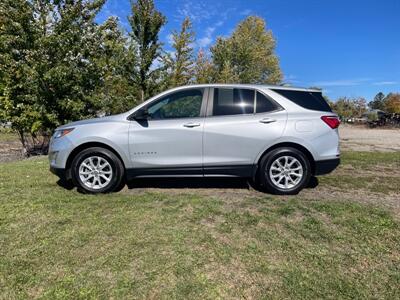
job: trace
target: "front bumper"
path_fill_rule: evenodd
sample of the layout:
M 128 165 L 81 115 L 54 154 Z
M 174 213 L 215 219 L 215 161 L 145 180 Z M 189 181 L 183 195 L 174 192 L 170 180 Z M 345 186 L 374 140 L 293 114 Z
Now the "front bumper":
M 336 158 L 334 159 L 325 160 L 319 161 L 315 161 L 315 174 L 313 175 L 322 175 L 327 174 L 333 171 L 340 163 L 340 158 Z
M 50 167 L 56 169 L 62 169 L 66 167 L 67 160 L 69 155 L 72 151 L 74 148 L 74 146 L 67 136 L 66 136 L 56 139 L 51 139 L 49 150 L 48 158 L 49 158 Z

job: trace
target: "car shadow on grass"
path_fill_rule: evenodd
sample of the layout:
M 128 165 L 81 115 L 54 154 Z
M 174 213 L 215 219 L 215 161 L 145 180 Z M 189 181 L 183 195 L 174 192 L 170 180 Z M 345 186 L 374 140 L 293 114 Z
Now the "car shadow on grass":
M 261 192 L 265 192 L 259 184 L 245 178 L 227 177 L 208 177 L 192 178 L 188 177 L 186 178 L 137 178 L 126 183 L 127 189 L 144 188 L 173 189 L 237 189 L 248 190 L 252 189 Z M 71 181 L 60 180 L 56 182 L 58 186 L 68 190 L 74 189 L 74 186 Z M 319 183 L 318 178 L 313 176 L 311 178 L 309 184 L 305 187 L 308 189 L 312 189 L 317 187 Z M 123 184 L 114 191 L 118 192 L 123 189 L 124 185 Z
M 196 189 L 200 188 L 209 189 L 248 189 L 246 190 L 253 189 L 258 191 L 262 191 L 261 187 L 256 183 L 251 180 L 245 178 L 225 177 L 221 178 L 217 177 L 208 177 L 199 178 L 137 178 L 127 183 L 127 187 L 130 189 L 139 188 L 155 188 L 166 189 L 175 188 L 179 189 L 180 188 L 184 189 L 189 188 Z M 316 188 L 319 183 L 318 178 L 313 176 L 310 181 L 306 188 Z
M 250 189 L 250 185 L 248 180 L 240 178 L 137 178 L 127 183 L 128 189 L 141 188 L 159 188 L 163 189 L 178 188 L 191 188 L 195 189 L 202 188 L 207 188 L 211 189 L 218 188 L 241 189 Z

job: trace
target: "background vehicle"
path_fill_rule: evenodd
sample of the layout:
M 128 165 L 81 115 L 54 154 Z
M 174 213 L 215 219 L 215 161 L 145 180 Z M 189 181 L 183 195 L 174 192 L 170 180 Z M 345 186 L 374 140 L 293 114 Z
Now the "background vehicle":
M 50 169 L 63 180 L 71 180 L 81 191 L 95 193 L 113 191 L 134 177 L 194 176 L 235 176 L 252 178 L 269 192 L 280 194 L 295 194 L 307 185 L 311 176 L 325 174 L 336 168 L 340 161 L 339 154 L 338 118 L 331 110 L 318 90 L 258 85 L 212 85 L 185 86 L 166 91 L 124 114 L 76 122 L 59 127 L 51 140 L 49 153 Z

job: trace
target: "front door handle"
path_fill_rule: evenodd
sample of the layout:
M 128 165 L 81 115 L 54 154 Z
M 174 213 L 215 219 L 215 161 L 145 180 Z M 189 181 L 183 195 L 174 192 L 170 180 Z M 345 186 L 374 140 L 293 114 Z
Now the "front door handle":
M 272 123 L 277 121 L 274 119 L 268 118 L 264 118 L 259 121 L 261 123 L 267 124 Z
M 184 127 L 191 128 L 200 126 L 200 124 L 199 123 L 195 123 L 189 122 L 191 123 L 187 123 L 183 125 Z

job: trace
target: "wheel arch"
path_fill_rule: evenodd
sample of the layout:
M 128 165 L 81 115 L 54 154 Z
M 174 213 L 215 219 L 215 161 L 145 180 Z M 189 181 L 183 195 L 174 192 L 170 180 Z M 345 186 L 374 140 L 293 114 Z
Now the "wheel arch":
M 310 150 L 309 150 L 305 147 L 297 143 L 293 142 L 282 142 L 275 144 L 266 149 L 259 157 L 259 158 L 256 163 L 256 167 L 253 175 L 253 179 L 257 178 L 258 173 L 260 168 L 260 164 L 263 158 L 271 152 L 272 150 L 283 147 L 291 147 L 296 149 L 300 151 L 305 154 L 310 163 L 311 167 L 311 174 L 315 174 L 316 167 L 315 160 Z
M 69 171 L 71 167 L 72 163 L 72 162 L 78 153 L 79 153 L 85 149 L 93 147 L 99 147 L 104 148 L 111 151 L 112 152 L 119 158 L 125 170 L 126 166 L 124 160 L 123 160 L 121 155 L 112 147 L 111 146 L 101 142 L 86 142 L 81 144 L 72 150 L 67 159 L 65 169 Z

